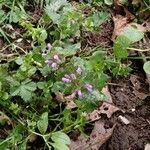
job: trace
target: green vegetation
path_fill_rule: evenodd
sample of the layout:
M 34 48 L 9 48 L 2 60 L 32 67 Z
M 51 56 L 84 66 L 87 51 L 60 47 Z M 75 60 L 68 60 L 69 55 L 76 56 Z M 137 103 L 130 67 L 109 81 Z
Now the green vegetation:
M 86 119 L 86 114 L 97 108 L 101 101 L 106 99 L 101 90 L 106 84 L 110 76 L 120 76 L 128 75 L 132 69 L 128 65 L 122 63 L 128 56 L 128 48 L 134 43 L 142 39 L 145 35 L 133 27 L 127 27 L 122 35 L 118 36 L 115 40 L 113 46 L 113 52 L 109 53 L 107 48 L 98 46 L 93 47 L 88 45 L 84 37 L 84 33 L 89 32 L 97 33 L 102 31 L 102 24 L 108 22 L 111 18 L 111 14 L 106 9 L 108 5 L 113 3 L 110 1 L 104 1 L 98 0 L 82 2 L 69 1 L 65 0 L 41 0 L 36 1 L 24 0 L 0 0 L 0 36 L 4 42 L 4 46 L 0 50 L 0 105 L 1 109 L 0 114 L 0 127 L 5 129 L 0 141 L 0 149 L 18 149 L 23 150 L 27 149 L 33 141 L 37 140 L 37 137 L 41 137 L 43 141 L 41 145 L 42 149 L 51 148 L 58 150 L 69 150 L 68 145 L 70 144 L 70 140 L 67 134 L 74 131 L 78 131 L 84 134 L 84 126 L 89 123 Z M 146 11 L 149 7 L 150 1 L 145 1 L 146 8 L 140 8 L 140 11 Z M 144 68 L 149 74 L 149 62 L 145 64 Z M 73 102 L 76 108 L 71 110 L 72 107 L 69 101 Z

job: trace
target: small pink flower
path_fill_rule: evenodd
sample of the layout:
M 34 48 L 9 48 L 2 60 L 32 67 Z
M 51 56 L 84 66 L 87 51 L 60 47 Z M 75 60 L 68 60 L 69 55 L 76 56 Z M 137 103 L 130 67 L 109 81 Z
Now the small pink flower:
M 47 47 L 50 51 L 52 47 L 52 46 L 49 42 L 47 45 Z
M 65 74 L 64 77 L 68 79 L 72 79 L 71 78 L 68 74 Z
M 62 62 L 61 61 L 59 57 L 57 56 L 59 55 L 54 55 L 53 57 L 57 62 L 58 63 Z
M 86 84 L 85 87 L 89 92 L 92 92 L 93 90 L 93 86 L 90 84 Z
M 67 83 L 71 82 L 71 80 L 67 78 L 63 77 L 62 80 L 63 82 Z
M 83 96 L 82 92 L 80 91 L 82 90 L 77 90 L 77 94 L 79 97 L 80 98 L 84 97 Z
M 52 63 L 51 66 L 55 71 L 56 69 L 57 71 L 58 67 L 57 63 Z
M 80 76 L 82 72 L 82 71 L 81 67 L 78 67 L 76 71 Z

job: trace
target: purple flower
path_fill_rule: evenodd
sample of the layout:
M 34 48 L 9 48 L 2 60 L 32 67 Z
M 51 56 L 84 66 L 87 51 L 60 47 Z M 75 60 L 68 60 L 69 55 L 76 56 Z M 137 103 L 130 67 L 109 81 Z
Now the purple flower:
M 82 92 L 80 91 L 82 90 L 78 90 L 76 91 L 78 96 L 80 97 L 78 98 L 82 98 L 83 96 Z
M 63 82 L 67 83 L 71 82 L 71 80 L 67 78 L 63 77 L 62 80 Z
M 61 61 L 58 56 L 59 55 L 54 55 L 53 58 L 57 61 L 55 62 L 60 63 Z
M 72 79 L 71 78 L 69 75 L 65 74 L 64 77 L 68 79 Z
M 89 92 L 92 92 L 93 90 L 93 86 L 90 84 L 86 84 L 85 87 Z
M 49 42 L 47 45 L 47 47 L 50 51 L 52 47 L 52 46 Z
M 82 71 L 81 67 L 78 67 L 76 71 L 80 76 L 82 72 Z
M 75 74 L 70 74 L 71 78 L 75 80 L 76 78 Z
M 51 65 L 51 67 L 55 70 L 59 69 L 58 68 L 58 67 L 57 63 L 53 62 Z

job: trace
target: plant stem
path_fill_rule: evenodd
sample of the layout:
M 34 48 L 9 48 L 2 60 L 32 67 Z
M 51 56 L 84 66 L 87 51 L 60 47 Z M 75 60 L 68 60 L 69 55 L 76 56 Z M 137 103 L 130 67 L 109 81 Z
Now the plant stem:
M 145 52 L 150 51 L 150 49 L 143 49 L 145 50 L 141 49 L 133 48 L 128 48 L 128 50 L 138 51 L 141 52 Z

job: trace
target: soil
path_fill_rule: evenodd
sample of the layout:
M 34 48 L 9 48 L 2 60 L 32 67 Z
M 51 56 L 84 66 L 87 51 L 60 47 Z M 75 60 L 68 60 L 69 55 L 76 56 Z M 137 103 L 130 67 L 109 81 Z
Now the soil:
M 87 42 L 89 46 L 99 46 L 107 48 L 110 48 L 110 45 L 112 45 L 112 39 L 111 41 L 112 34 L 114 27 L 113 21 L 111 20 L 110 20 L 106 22 L 101 25 L 101 27 L 100 32 L 96 33 L 90 32 L 86 32 L 84 36 L 85 40 L 86 38 L 86 44 Z
M 149 84 L 147 80 L 146 76 L 144 72 L 141 68 L 143 68 L 143 62 L 139 60 L 135 60 L 137 61 L 132 61 L 132 66 L 130 67 L 134 70 L 133 71 L 129 76 L 125 77 L 112 78 L 111 83 L 114 83 L 109 85 L 109 90 L 111 94 L 113 101 L 114 105 L 118 107 L 118 108 L 122 110 L 122 112 L 116 112 L 110 119 L 106 118 L 105 117 L 106 122 L 106 126 L 108 126 L 108 124 L 116 124 L 116 126 L 110 139 L 105 143 L 101 146 L 100 150 L 144 150 L 145 145 L 150 142 L 150 105 Z M 104 32 L 97 34 L 92 34 L 94 33 L 89 34 L 86 38 L 89 45 L 91 46 L 100 45 L 105 47 L 108 48 L 112 46 L 111 38 L 114 26 L 112 22 L 112 21 L 105 23 L 102 30 Z M 117 117 L 120 115 L 126 118 L 130 123 L 126 125 Z M 144 43 L 148 43 L 150 42 L 145 42 L 143 43 L 138 43 L 140 44 L 140 48 L 143 49 L 149 48 L 149 43 L 146 47 Z M 149 41 L 149 37 L 148 40 Z
M 110 120 L 110 122 L 116 123 L 116 126 L 112 135 L 111 139 L 110 139 L 99 149 L 102 150 L 143 150 L 145 145 L 149 142 L 150 142 L 150 97 L 146 96 L 149 91 L 148 90 L 148 84 L 146 83 L 146 79 L 141 70 L 140 70 L 131 74 L 130 76 L 122 78 L 112 79 L 111 83 L 112 82 L 117 84 L 109 86 L 109 89 L 111 93 L 111 95 L 113 99 L 113 103 L 125 112 L 120 114 L 130 121 L 131 122 L 127 125 L 123 123 L 118 119 L 119 113 L 114 114 L 114 115 Z M 134 68 L 135 68 L 136 71 L 136 65 Z

